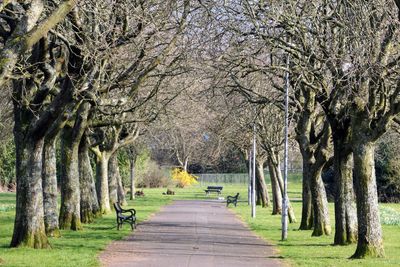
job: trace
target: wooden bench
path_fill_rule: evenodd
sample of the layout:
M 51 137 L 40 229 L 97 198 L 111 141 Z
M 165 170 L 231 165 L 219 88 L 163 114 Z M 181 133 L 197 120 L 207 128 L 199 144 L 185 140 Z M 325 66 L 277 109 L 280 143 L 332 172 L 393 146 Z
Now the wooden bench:
M 206 195 L 209 195 L 210 192 L 215 192 L 219 194 L 217 195 L 221 194 L 221 192 L 223 188 L 222 186 L 208 186 L 206 190 L 204 190 L 206 193 Z
M 125 222 L 130 223 L 132 231 L 135 227 L 136 229 L 136 219 L 135 214 L 136 216 L 136 210 L 134 209 L 122 209 L 119 203 L 115 203 L 113 204 L 116 212 L 117 228 L 117 230 L 119 230 L 123 223 Z M 131 214 L 126 214 L 129 213 Z
M 234 196 L 227 196 L 227 206 L 228 208 L 229 204 L 232 204 L 230 203 L 234 204 L 235 208 L 237 206 L 238 196 L 239 198 L 239 193 L 238 193 Z

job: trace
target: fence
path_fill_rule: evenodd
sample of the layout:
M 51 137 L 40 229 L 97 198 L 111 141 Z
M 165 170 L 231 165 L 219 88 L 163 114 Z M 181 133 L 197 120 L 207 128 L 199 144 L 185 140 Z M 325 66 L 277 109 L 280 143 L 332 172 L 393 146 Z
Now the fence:
M 247 173 L 208 173 L 206 174 L 194 174 L 198 177 L 198 180 L 200 184 L 219 183 L 228 183 L 243 184 L 247 184 L 249 178 Z
M 198 177 L 198 180 L 201 185 L 205 184 L 216 183 L 216 184 L 220 183 L 243 184 L 247 184 L 249 180 L 249 178 L 248 173 L 207 173 L 203 174 L 193 174 Z M 301 180 L 301 170 L 290 170 L 289 172 L 289 176 L 288 178 L 290 182 L 300 182 Z M 267 183 L 269 183 L 269 173 L 266 169 L 264 173 L 266 180 L 267 178 Z

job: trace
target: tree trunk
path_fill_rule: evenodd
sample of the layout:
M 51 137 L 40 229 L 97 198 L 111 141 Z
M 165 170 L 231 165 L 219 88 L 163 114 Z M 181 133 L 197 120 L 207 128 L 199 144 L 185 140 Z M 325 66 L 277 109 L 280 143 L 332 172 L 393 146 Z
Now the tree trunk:
M 112 203 L 117 202 L 116 201 L 122 205 L 127 205 L 126 199 L 125 196 L 125 191 L 122 182 L 121 176 L 120 174 L 117 153 L 116 151 L 111 157 L 109 161 L 109 182 L 110 198 L 110 202 Z M 115 198 L 115 201 L 113 202 L 111 198 Z M 114 191 L 116 192 L 111 192 Z
M 312 235 L 312 236 L 331 235 L 331 228 L 328 208 L 328 204 L 324 184 L 321 177 L 323 166 L 324 168 L 325 163 L 321 164 L 315 163 L 310 169 L 310 183 L 312 200 L 313 214 L 313 225 L 314 229 Z
M 119 167 L 117 164 L 117 173 L 118 171 L 117 180 L 117 189 L 118 201 L 122 206 L 126 206 L 127 204 L 126 198 L 125 189 L 122 182 L 122 178 L 119 171 Z
M 79 160 L 79 170 L 80 190 L 81 196 L 80 198 L 81 222 L 85 223 L 89 223 L 93 222 L 94 218 L 101 216 L 95 185 L 92 167 L 90 163 L 89 150 L 89 146 L 87 142 L 87 137 L 84 135 L 82 138 L 80 143 L 78 156 Z
M 78 230 L 82 229 L 80 214 L 80 188 L 79 175 L 78 158 L 79 140 L 75 139 L 74 129 L 70 127 L 64 127 L 61 137 L 61 198 L 60 221 L 60 228 L 65 229 Z
M 313 216 L 312 201 L 311 196 L 310 179 L 310 175 L 309 164 L 307 164 L 303 156 L 303 169 L 302 190 L 302 215 L 299 230 L 309 230 L 313 228 L 314 219 Z
M 268 164 L 271 182 L 271 188 L 273 199 L 273 208 L 272 215 L 282 214 L 282 193 L 279 186 L 276 175 L 275 170 L 271 161 L 272 160 L 268 160 Z
M 47 236 L 60 237 L 58 214 L 57 203 L 57 187 L 56 164 L 56 152 L 55 137 L 50 140 L 45 139 L 43 151 L 43 156 L 42 175 L 43 193 L 44 215 L 45 228 Z
M 335 203 L 335 230 L 334 245 L 345 245 L 355 243 L 357 239 L 357 220 L 356 209 L 354 201 L 353 182 L 352 159 L 352 154 L 350 151 L 348 144 L 342 141 L 346 139 L 342 136 L 337 136 L 333 135 L 334 145 L 334 164 L 336 188 Z
M 130 189 L 131 195 L 130 193 L 130 198 L 132 201 L 135 197 L 135 165 L 135 161 L 134 159 L 130 159 Z
M 23 126 L 20 120 L 16 118 L 14 134 L 16 149 L 16 171 L 17 183 L 16 206 L 16 211 L 14 229 L 12 240 L 10 246 L 15 247 L 24 246 L 34 248 L 49 248 L 49 243 L 45 231 L 43 203 L 42 180 L 42 160 L 44 140 L 42 139 L 37 140 L 32 138 L 26 139 L 22 131 Z M 15 117 L 19 115 L 17 110 Z
M 374 150 L 375 146 L 374 142 L 369 142 L 368 138 L 362 138 L 365 136 L 361 133 L 354 133 L 354 139 L 352 144 L 354 160 L 354 174 L 358 221 L 358 240 L 356 252 L 351 258 L 380 257 L 384 257 L 384 252 L 382 236 L 382 231 L 380 222 L 377 191 L 374 161 Z
M 97 155 L 96 160 L 96 186 L 98 198 L 99 200 L 100 210 L 102 214 L 106 214 L 111 212 L 109 196 L 108 179 L 108 166 L 109 156 L 106 152 L 102 151 L 101 155 Z
M 280 164 L 280 160 L 278 155 L 274 155 L 273 166 L 275 170 L 273 171 L 275 172 L 279 187 L 280 187 L 282 198 L 284 197 L 284 189 L 283 178 L 281 172 Z M 296 220 L 293 208 L 288 197 L 286 197 L 288 204 L 288 212 L 289 222 L 291 223 L 295 223 L 296 221 Z
M 110 158 L 108 164 L 108 178 L 109 196 L 110 206 L 114 205 L 112 204 L 118 202 L 117 183 L 117 177 L 119 174 L 118 164 L 117 159 L 117 153 L 114 153 Z
M 263 206 L 261 207 L 268 207 L 269 205 L 269 197 L 266 182 L 265 184 L 264 169 L 264 162 L 263 160 L 259 160 L 258 162 L 257 160 L 256 173 L 256 187 L 258 198 L 259 203 L 256 203 Z
M 72 128 L 67 126 L 63 129 L 62 134 L 61 159 L 62 163 L 61 172 L 61 179 L 62 183 L 61 192 L 60 228 L 65 229 L 78 230 L 82 229 L 81 220 L 80 201 L 80 189 L 79 156 L 78 158 L 80 144 L 87 127 L 87 121 L 91 105 L 87 102 L 80 103 L 80 105 L 76 115 L 74 124 Z
M 189 158 L 187 157 L 185 157 L 183 167 L 183 169 L 186 173 L 188 170 L 188 162 Z

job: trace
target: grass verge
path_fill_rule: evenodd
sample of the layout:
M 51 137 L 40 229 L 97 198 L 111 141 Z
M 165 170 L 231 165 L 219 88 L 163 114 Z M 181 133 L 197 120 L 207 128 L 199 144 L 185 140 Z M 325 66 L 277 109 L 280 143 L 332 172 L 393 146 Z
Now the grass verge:
M 115 214 L 113 213 L 98 219 L 92 224 L 85 224 L 83 231 L 62 231 L 62 237 L 58 238 L 50 238 L 52 249 L 39 250 L 24 248 L 9 248 L 12 234 L 15 209 L 9 210 L 5 208 L 0 213 L 0 266 L 58 266 L 62 267 L 75 266 L 98 266 L 99 264 L 97 257 L 101 250 L 113 240 L 118 240 L 131 233 L 130 226 L 125 223 L 120 231 L 116 231 Z M 133 207 L 137 210 L 138 222 L 145 220 L 152 214 L 159 210 L 162 206 L 171 202 L 171 198 L 164 197 L 161 193 L 164 189 L 155 189 L 147 191 L 145 196 L 128 202 L 129 207 Z M 15 205 L 15 194 L 7 193 L 0 193 L 0 204 L 4 207 Z
M 271 216 L 271 208 L 263 208 L 257 207 L 256 219 L 250 217 L 250 208 L 247 204 L 247 185 L 230 184 L 220 184 L 224 187 L 222 196 L 233 195 L 239 192 L 241 196 L 237 207 L 230 207 L 254 232 L 276 246 L 280 257 L 286 262 L 294 266 L 400 266 L 400 225 L 383 225 L 384 241 L 386 257 L 381 259 L 353 260 L 348 259 L 355 250 L 355 245 L 347 246 L 332 246 L 333 236 L 323 237 L 311 237 L 311 231 L 298 231 L 299 223 L 289 224 L 288 240 L 284 242 L 280 241 L 281 233 L 281 216 Z M 120 239 L 131 233 L 129 225 L 125 225 L 121 231 L 111 228 L 115 226 L 115 214 L 110 214 L 89 225 L 84 225 L 84 230 L 79 232 L 69 231 L 62 231 L 62 238 L 50 238 L 53 248 L 46 250 L 36 250 L 23 248 L 13 249 L 8 248 L 11 237 L 14 217 L 15 194 L 4 193 L 0 195 L 0 206 L 4 208 L 0 212 L 0 266 L 99 266 L 97 256 L 111 241 Z M 172 196 L 161 195 L 167 189 L 144 189 L 145 197 L 129 201 L 129 207 L 134 207 L 138 212 L 138 222 L 148 219 L 150 215 L 159 210 L 161 206 L 165 205 L 176 199 L 216 199 L 216 194 L 206 196 L 203 190 L 207 185 L 199 185 L 184 189 L 173 189 L 176 194 Z M 298 221 L 300 221 L 301 209 L 301 185 L 296 179 L 289 183 L 289 193 Z M 381 206 L 388 211 L 392 209 L 400 211 L 400 204 L 382 204 Z M 329 204 L 332 226 L 334 230 L 334 222 L 333 203 Z

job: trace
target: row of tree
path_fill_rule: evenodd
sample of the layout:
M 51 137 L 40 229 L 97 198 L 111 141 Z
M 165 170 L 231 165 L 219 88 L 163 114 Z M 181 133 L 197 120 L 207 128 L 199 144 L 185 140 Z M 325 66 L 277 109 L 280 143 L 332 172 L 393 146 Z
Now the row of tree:
M 116 151 L 132 144 L 143 131 L 145 125 L 155 119 L 160 111 L 177 95 L 178 86 L 172 86 L 175 79 L 186 72 L 182 65 L 185 40 L 181 37 L 187 23 L 190 6 L 188 1 L 48 1 L 34 0 L 22 1 L 2 1 L 0 24 L 1 46 L 0 84 L 3 90 L 11 91 L 14 110 L 14 137 L 16 152 L 17 195 L 15 224 L 11 246 L 25 246 L 44 249 L 49 246 L 47 235 L 59 235 L 59 229 L 80 230 L 82 222 L 90 222 L 97 216 L 110 211 L 110 203 L 124 199 L 116 157 Z M 56 150 L 57 138 L 61 143 L 60 151 L 61 155 L 61 206 L 58 213 L 57 205 Z M 95 156 L 96 176 L 94 180 L 89 155 L 90 150 Z
M 47 235 L 58 235 L 58 228 L 79 230 L 82 222 L 91 222 L 97 215 L 110 212 L 110 203 L 124 200 L 116 156 L 117 150 L 132 145 L 140 134 L 150 138 L 150 148 L 172 152 L 185 170 L 191 159 L 209 146 L 207 160 L 211 160 L 226 149 L 225 144 L 240 152 L 249 165 L 249 141 L 255 124 L 259 150 L 257 160 L 257 191 L 259 203 L 264 206 L 270 204 L 263 169 L 268 166 L 271 179 L 273 214 L 280 214 L 283 185 L 280 166 L 283 140 L 283 95 L 286 84 L 293 90 L 290 97 L 291 129 L 303 158 L 303 205 L 300 229 L 313 229 L 314 237 L 331 233 L 325 190 L 321 175 L 328 165 L 333 165 L 335 186 L 335 246 L 358 242 L 354 257 L 383 256 L 382 230 L 380 225 L 374 163 L 375 143 L 389 128 L 400 112 L 398 65 L 399 25 L 396 3 L 389 0 L 357 1 L 311 1 L 123 1 L 115 0 L 49 1 L 33 0 L 21 2 L 9 0 L 0 5 L 0 39 L 1 43 L 0 86 L 11 93 L 14 110 L 14 136 L 16 152 L 17 204 L 12 246 L 48 247 Z M 58 138 L 61 142 L 61 209 L 57 217 L 56 145 Z M 89 152 L 95 156 L 96 178 L 92 173 Z M 290 221 L 296 220 L 290 207 Z M 158 123 L 147 126 L 159 118 Z
M 399 60 L 399 18 L 395 1 L 378 0 L 370 1 L 237 1 L 203 2 L 204 8 L 208 10 L 209 27 L 204 28 L 204 37 L 210 43 L 204 53 L 199 56 L 208 66 L 202 70 L 211 81 L 210 89 L 213 93 L 222 92 L 225 110 L 236 111 L 246 103 L 250 103 L 252 107 L 240 117 L 246 122 L 242 125 L 239 118 L 234 118 L 227 125 L 239 122 L 242 126 L 231 137 L 248 140 L 252 123 L 256 123 L 258 131 L 258 141 L 262 149 L 258 161 L 261 171 L 267 162 L 272 178 L 271 182 L 273 192 L 276 184 L 275 176 L 279 175 L 279 156 L 282 145 L 282 125 L 283 95 L 286 83 L 285 74 L 289 73 L 291 86 L 290 104 L 292 128 L 303 158 L 303 209 L 300 229 L 313 229 L 313 235 L 330 234 L 331 230 L 325 190 L 321 175 L 325 167 L 332 162 L 335 176 L 335 245 L 345 245 L 357 242 L 357 249 L 352 258 L 384 256 L 382 233 L 379 215 L 374 159 L 374 153 L 377 140 L 388 131 L 392 124 L 398 122 L 397 117 L 400 111 Z M 248 136 L 239 137 L 238 132 Z M 246 153 L 248 146 L 241 150 Z M 239 144 L 249 144 L 240 140 Z

